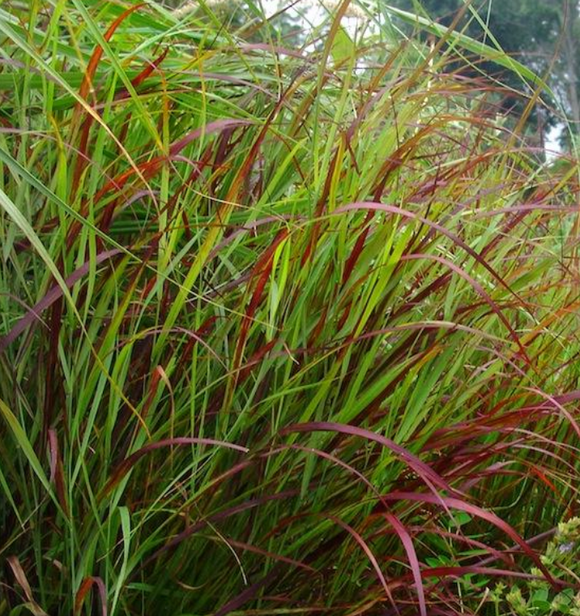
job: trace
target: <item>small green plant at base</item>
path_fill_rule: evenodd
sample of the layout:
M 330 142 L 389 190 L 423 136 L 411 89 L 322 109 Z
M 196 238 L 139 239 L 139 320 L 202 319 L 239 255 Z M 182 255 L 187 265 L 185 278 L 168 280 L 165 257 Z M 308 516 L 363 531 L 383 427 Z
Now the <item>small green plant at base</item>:
M 580 539 L 580 517 L 574 517 L 559 524 L 553 539 L 548 542 L 540 559 L 555 579 L 568 586 L 559 592 L 553 588 L 538 568 L 533 567 L 530 574 L 535 577 L 526 582 L 520 582 L 508 585 L 503 582 L 498 582 L 492 590 L 487 589 L 486 601 L 493 603 L 495 616 L 556 616 L 561 615 L 580 616 L 580 559 L 579 555 Z

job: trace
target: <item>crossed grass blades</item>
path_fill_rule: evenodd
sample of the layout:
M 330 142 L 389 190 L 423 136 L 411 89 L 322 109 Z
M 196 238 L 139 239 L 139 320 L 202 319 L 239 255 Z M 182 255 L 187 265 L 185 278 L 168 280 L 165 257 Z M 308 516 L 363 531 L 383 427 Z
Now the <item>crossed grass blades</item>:
M 438 37 L 430 46 L 399 35 L 387 6 L 353 37 L 340 24 L 347 2 L 305 36 L 303 48 L 286 48 L 282 33 L 250 3 L 243 34 L 203 6 L 180 18 L 154 2 L 35 1 L 0 6 L 1 54 L 0 91 L 1 240 L 0 469 L 2 556 L 0 614 L 420 614 L 493 613 L 484 588 L 540 575 L 555 592 L 574 586 L 546 569 L 536 552 L 558 523 L 578 511 L 578 324 L 577 185 L 573 160 L 563 175 L 550 174 L 519 126 L 511 131 L 492 107 L 503 96 L 499 84 L 444 70 L 451 53 L 483 53 L 529 77 L 526 70 L 496 50 L 419 20 Z M 537 105 L 540 91 L 527 93 Z

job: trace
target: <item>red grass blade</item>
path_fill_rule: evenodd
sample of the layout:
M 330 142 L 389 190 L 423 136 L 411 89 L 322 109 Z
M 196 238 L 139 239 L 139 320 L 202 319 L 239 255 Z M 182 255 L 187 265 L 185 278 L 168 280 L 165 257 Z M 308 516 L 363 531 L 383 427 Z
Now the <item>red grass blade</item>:
M 387 597 L 391 603 L 396 614 L 400 614 L 399 610 L 390 590 L 389 586 L 377 560 L 369 546 L 358 532 L 349 525 L 335 516 L 331 515 L 325 515 L 330 519 L 350 534 L 362 549 L 367 557 L 379 579 Z
M 288 448 L 315 454 L 321 458 L 326 459 L 347 470 L 363 481 L 363 482 L 376 496 L 384 505 L 386 511 L 382 514 L 389 522 L 400 539 L 407 554 L 408 559 L 417 590 L 420 612 L 421 616 L 427 616 L 426 602 L 419 561 L 418 560 L 411 536 L 406 528 L 396 516 L 388 511 L 389 507 L 373 484 L 361 473 L 353 467 L 333 455 L 320 450 L 294 445 L 290 445 Z
M 250 450 L 245 447 L 224 441 L 208 438 L 186 437 L 176 437 L 148 444 L 132 454 L 121 462 L 114 470 L 99 496 L 100 499 L 107 495 L 110 491 L 142 457 L 151 452 L 161 448 L 166 447 L 189 445 L 206 445 L 222 447 L 245 453 Z
M 102 616 L 107 616 L 106 589 L 103 580 L 99 577 L 86 577 L 83 581 L 78 591 L 75 599 L 74 612 L 75 616 L 79 615 L 86 596 L 93 586 L 96 584 L 101 603 L 101 612 Z
M 338 215 L 349 211 L 368 210 L 382 211 L 401 216 L 409 219 L 416 220 L 447 237 L 460 247 L 483 267 L 505 288 L 521 302 L 526 303 L 514 293 L 507 284 L 491 266 L 474 250 L 464 241 L 441 225 L 423 217 L 411 211 L 391 205 L 375 202 L 355 202 L 339 207 L 330 214 L 333 215 Z
M 50 460 L 50 467 L 51 471 L 50 476 L 50 480 L 55 483 L 57 497 L 62 508 L 66 516 L 69 517 L 69 512 L 66 496 L 62 458 L 60 454 L 57 434 L 54 429 L 48 429 Z
M 300 424 L 294 424 L 280 430 L 279 434 L 284 435 L 292 433 L 335 432 L 358 437 L 375 442 L 390 450 L 395 454 L 417 473 L 417 474 L 434 493 L 434 496 L 438 501 L 439 497 L 434 486 L 438 486 L 442 490 L 454 493 L 453 488 L 427 465 L 403 447 L 388 438 L 357 426 L 341 424 L 332 422 L 311 422 Z
M 553 587 L 558 590 L 562 584 L 559 580 L 556 580 L 545 566 L 537 555 L 510 525 L 492 512 L 483 509 L 477 506 L 456 498 L 450 497 L 439 497 L 444 501 L 448 508 L 463 511 L 473 516 L 491 523 L 510 537 L 523 551 L 527 555 L 533 560 L 535 564 L 544 574 L 546 578 Z M 406 492 L 393 492 L 382 496 L 385 500 L 394 502 L 401 501 L 410 501 L 434 504 L 439 504 L 439 500 L 433 494 L 426 494 Z
M 94 120 L 92 116 L 88 116 L 83 123 L 81 131 L 81 135 L 79 148 L 81 156 L 76 158 L 76 163 L 73 175 L 73 195 L 77 191 L 81 175 L 86 165 L 86 158 L 90 129 Z M 86 72 L 79 91 L 79 96 L 85 100 L 90 91 L 95 73 L 103 53 L 103 49 L 99 44 L 93 52 L 88 64 Z M 104 35 L 104 40 L 108 42 L 111 38 L 116 30 L 129 15 L 143 7 L 143 3 L 131 7 L 123 12 L 112 24 Z M 82 106 L 78 104 L 75 111 L 76 118 L 73 118 L 74 125 L 82 110 Z
M 462 269 L 450 261 L 437 255 L 423 254 L 409 254 L 401 256 L 401 261 L 412 260 L 422 260 L 422 259 L 435 261 L 444 265 L 460 276 L 470 284 L 473 288 L 485 301 L 506 327 L 515 343 L 519 346 L 522 356 L 526 357 L 529 363 L 525 349 L 517 334 L 505 316 L 497 305 L 487 293 L 482 286 Z
M 30 311 L 28 314 L 24 315 L 0 341 L 0 354 L 22 333 L 30 326 L 38 321 L 38 316 L 63 296 L 63 290 L 59 285 L 55 285 L 46 294 Z M 91 263 L 87 261 L 64 280 L 68 289 L 69 289 L 84 276 L 88 273 Z M 95 264 L 99 264 L 106 260 L 111 258 L 122 252 L 119 248 L 107 251 L 96 254 Z
M 206 527 L 208 522 L 212 523 L 255 508 L 265 503 L 297 496 L 299 492 L 295 490 L 289 490 L 249 500 L 239 505 L 227 509 L 211 516 L 207 519 L 203 519 L 190 526 L 167 542 L 166 544 L 157 550 L 141 564 L 140 569 L 141 569 L 158 558 L 164 553 L 176 547 L 200 530 Z M 247 461 L 236 466 L 233 470 L 239 472 L 248 466 Z M 130 578 L 137 576 L 138 571 L 137 569 Z M 227 473 L 223 476 L 231 476 L 233 473 Z
M 29 608 L 34 615 L 35 616 L 49 616 L 39 605 L 34 599 L 31 588 L 26 575 L 22 567 L 19 559 L 15 556 L 8 556 L 6 560 L 14 575 L 16 581 L 21 588 L 29 604 Z

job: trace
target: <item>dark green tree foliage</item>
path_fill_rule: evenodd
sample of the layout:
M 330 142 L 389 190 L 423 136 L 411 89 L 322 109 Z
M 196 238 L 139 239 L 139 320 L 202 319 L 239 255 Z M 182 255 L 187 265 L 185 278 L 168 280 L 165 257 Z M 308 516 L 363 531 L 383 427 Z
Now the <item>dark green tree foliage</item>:
M 577 2 L 573 0 L 513 0 L 498 2 L 476 0 L 470 5 L 485 23 L 485 27 L 476 19 L 463 0 L 424 0 L 419 4 L 413 0 L 392 0 L 392 4 L 408 11 L 422 12 L 442 25 L 449 26 L 457 19 L 455 27 L 472 37 L 491 43 L 486 31 L 491 32 L 503 50 L 529 66 L 549 83 L 572 122 L 580 122 L 580 106 L 578 102 L 578 83 L 579 49 L 576 36 L 580 31 Z M 473 72 L 479 71 L 498 79 L 502 83 L 517 90 L 521 88 L 519 77 L 492 62 L 476 63 Z M 558 114 L 535 110 L 530 119 L 529 129 L 541 133 L 558 121 Z M 528 101 L 515 95 L 502 98 L 499 104 L 504 111 L 520 115 Z M 557 101 L 546 101 L 553 104 Z

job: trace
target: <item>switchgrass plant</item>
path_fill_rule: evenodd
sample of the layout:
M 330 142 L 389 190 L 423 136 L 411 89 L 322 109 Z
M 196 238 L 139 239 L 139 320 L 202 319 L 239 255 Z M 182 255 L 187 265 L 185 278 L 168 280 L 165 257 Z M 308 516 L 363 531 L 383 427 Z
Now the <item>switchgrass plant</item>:
M 222 26 L 209 7 L 177 15 L 154 2 L 34 0 L 0 6 L 1 56 L 0 166 L 1 306 L 0 376 L 1 614 L 339 614 L 343 615 L 495 613 L 483 589 L 534 575 L 556 593 L 571 583 L 541 561 L 542 540 L 578 509 L 578 231 L 574 161 L 559 175 L 549 174 L 536 151 L 494 111 L 500 87 L 441 69 L 464 38 L 446 31 L 432 45 L 396 40 L 384 14 L 372 29 L 349 33 L 340 23 L 349 5 L 344 1 L 298 49 L 284 47 L 279 31 L 258 19 L 248 40 Z

